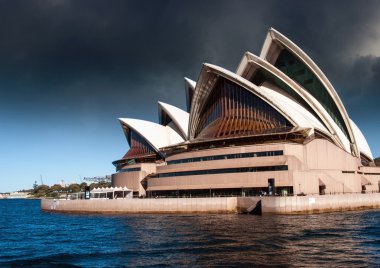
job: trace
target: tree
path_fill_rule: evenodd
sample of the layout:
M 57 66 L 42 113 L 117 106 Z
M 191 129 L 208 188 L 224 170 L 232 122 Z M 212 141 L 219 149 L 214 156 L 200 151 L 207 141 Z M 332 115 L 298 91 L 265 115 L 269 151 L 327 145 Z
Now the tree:
M 111 187 L 111 183 L 104 181 L 100 181 L 102 182 L 99 182 L 97 187 L 102 187 L 100 188 L 107 187 Z
M 80 189 L 80 185 L 75 183 L 76 184 L 73 184 L 69 185 L 68 190 L 69 192 L 74 193 L 80 192 L 81 188 Z
M 96 183 L 91 183 L 90 186 L 90 190 L 92 190 L 97 187 L 98 187 Z
M 50 191 L 50 187 L 47 185 L 42 185 L 38 186 L 35 190 L 34 188 L 33 194 L 38 197 L 46 196 Z
M 59 192 L 57 193 L 62 192 L 63 188 L 60 184 L 53 184 L 55 185 L 51 186 L 51 188 L 50 188 L 52 192 Z
M 85 191 L 85 186 L 86 188 L 87 184 L 86 182 L 82 182 L 80 185 L 80 189 L 81 191 Z

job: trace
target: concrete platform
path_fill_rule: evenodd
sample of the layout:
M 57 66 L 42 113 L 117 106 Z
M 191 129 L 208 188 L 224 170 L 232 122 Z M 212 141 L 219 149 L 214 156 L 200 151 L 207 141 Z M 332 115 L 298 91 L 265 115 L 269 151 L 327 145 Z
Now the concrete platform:
M 41 210 L 47 211 L 85 213 L 237 213 L 237 197 L 221 197 L 219 198 L 173 198 L 151 199 L 101 199 L 79 200 L 57 200 L 47 199 L 41 200 Z
M 79 200 L 61 200 L 45 199 L 41 200 L 41 209 L 45 211 L 76 213 L 183 213 L 246 213 L 259 212 L 263 214 L 299 214 L 318 213 L 370 209 L 380 208 L 380 193 L 374 193 L 372 194 L 354 194 L 302 196 L 272 197 L 225 197 L 203 198 L 173 198 L 151 199 L 101 199 Z
M 331 195 L 299 196 L 277 197 L 263 197 L 261 205 L 262 205 L 262 214 L 299 214 L 316 213 L 357 210 L 372 209 L 380 208 L 380 193 L 374 193 L 370 194 L 345 194 Z

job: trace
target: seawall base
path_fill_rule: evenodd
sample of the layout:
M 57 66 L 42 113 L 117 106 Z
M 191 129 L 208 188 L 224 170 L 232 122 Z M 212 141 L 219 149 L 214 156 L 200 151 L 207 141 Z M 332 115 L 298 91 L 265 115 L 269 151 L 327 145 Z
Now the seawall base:
M 279 197 L 270 198 L 272 197 L 262 197 L 262 214 L 298 214 L 321 213 L 330 212 L 349 211 L 358 210 L 375 209 L 380 208 L 380 193 L 364 194 L 357 194 L 324 195 L 297 196 Z
M 47 199 L 41 200 L 41 209 L 45 211 L 68 212 L 79 213 L 83 212 L 88 213 L 236 213 L 237 203 L 237 197 L 222 197 L 220 198 L 174 198 L 152 199 L 101 199 L 79 200 L 57 200 Z
M 110 199 L 70 200 L 61 200 L 45 199 L 41 200 L 41 209 L 44 211 L 74 213 L 117 213 L 122 214 L 141 213 L 146 214 L 153 213 L 162 214 L 166 213 L 170 214 L 191 213 L 245 213 L 253 211 L 259 205 L 261 205 L 261 214 L 304 214 L 373 209 L 380 209 L 380 193 L 374 193 L 372 194 L 356 194 L 296 196 L 278 197 L 226 197 L 204 198 L 173 198 L 151 199 Z

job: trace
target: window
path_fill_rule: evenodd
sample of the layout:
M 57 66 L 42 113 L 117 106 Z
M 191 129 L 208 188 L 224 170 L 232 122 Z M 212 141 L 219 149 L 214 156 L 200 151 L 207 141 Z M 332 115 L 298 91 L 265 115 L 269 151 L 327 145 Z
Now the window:
M 130 172 L 141 171 L 141 168 L 139 167 L 135 168 L 132 168 L 120 169 L 119 172 Z
M 319 118 L 319 117 L 314 110 L 306 101 L 285 82 L 280 78 L 275 75 L 264 69 L 261 69 L 254 73 L 250 79 L 251 82 L 258 86 L 262 86 L 263 82 L 267 81 L 280 88 L 283 90 L 312 114 L 317 118 Z M 305 69 L 301 69 L 295 73 L 297 73 L 297 75 L 301 75 L 305 73 Z
M 194 93 L 194 89 L 192 87 L 188 87 L 186 91 L 186 100 L 187 108 L 187 112 L 190 112 L 192 101 L 192 100 Z
M 256 172 L 277 171 L 281 171 L 288 170 L 288 166 L 286 165 L 279 165 L 277 166 L 271 166 L 251 167 L 235 168 L 217 169 L 201 170 L 187 171 L 179 172 L 161 173 L 156 175 L 160 178 L 168 177 L 187 176 L 197 175 L 214 174 L 237 173 L 250 172 Z
M 292 126 L 281 114 L 266 102 L 247 90 L 224 78 L 220 77 L 216 83 L 213 90 L 201 111 L 199 120 L 195 132 L 195 138 L 212 138 L 238 136 L 250 134 L 258 134 L 269 129 L 283 128 Z
M 176 164 L 189 163 L 193 162 L 210 161 L 228 159 L 248 158 L 255 157 L 261 157 L 276 156 L 283 155 L 283 151 L 282 150 L 279 150 L 275 151 L 254 152 L 247 153 L 233 154 L 221 155 L 217 155 L 201 157 L 189 158 L 167 161 L 167 165 Z
M 123 158 L 130 158 L 135 156 L 139 156 L 149 154 L 155 153 L 155 150 L 147 143 L 145 139 L 140 136 L 139 134 L 132 130 L 128 130 L 130 131 L 129 135 L 129 139 L 128 141 L 130 146 L 130 150 L 127 153 Z
M 155 197 L 155 196 L 163 198 L 184 197 L 182 198 L 201 197 L 215 197 L 248 196 L 258 196 L 262 195 L 268 191 L 268 187 L 255 187 L 253 188 L 249 187 L 247 188 L 231 188 L 201 189 L 183 190 L 184 189 L 175 190 L 148 191 L 147 194 L 150 197 Z M 275 187 L 276 195 L 293 195 L 293 187 L 289 186 L 283 187 Z
M 302 86 L 314 97 L 319 101 L 346 136 L 349 138 L 347 129 L 345 123 L 341 114 L 337 106 L 325 87 L 323 85 L 321 82 L 314 74 L 301 60 L 296 57 L 290 52 L 284 48 L 281 52 L 274 65 L 283 72 Z

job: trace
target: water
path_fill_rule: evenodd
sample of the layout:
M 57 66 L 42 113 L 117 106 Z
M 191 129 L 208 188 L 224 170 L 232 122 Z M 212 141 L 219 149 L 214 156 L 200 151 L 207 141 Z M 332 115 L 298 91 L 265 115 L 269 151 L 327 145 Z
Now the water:
M 188 266 L 195 267 L 218 266 L 301 266 L 380 267 L 380 210 L 369 211 L 312 215 L 282 216 L 224 215 L 71 215 L 40 212 L 40 200 L 0 200 L 0 267 L 135 267 Z

